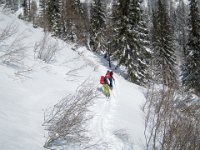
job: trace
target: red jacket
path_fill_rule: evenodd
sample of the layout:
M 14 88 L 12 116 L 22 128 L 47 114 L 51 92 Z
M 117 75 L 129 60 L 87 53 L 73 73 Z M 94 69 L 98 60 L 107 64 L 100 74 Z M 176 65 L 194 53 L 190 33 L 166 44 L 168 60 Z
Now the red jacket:
M 106 73 L 105 77 L 110 78 L 108 79 L 112 78 L 110 74 L 110 72 L 108 73 Z

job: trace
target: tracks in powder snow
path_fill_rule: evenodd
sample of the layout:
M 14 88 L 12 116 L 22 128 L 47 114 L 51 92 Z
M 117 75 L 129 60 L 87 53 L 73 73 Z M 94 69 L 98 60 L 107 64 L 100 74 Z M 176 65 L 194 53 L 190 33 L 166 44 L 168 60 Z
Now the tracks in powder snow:
M 103 149 L 112 150 L 120 150 L 122 149 L 121 145 L 122 146 L 121 142 L 113 133 L 113 126 L 114 126 L 113 122 L 113 118 L 115 114 L 115 112 L 117 108 L 117 104 L 116 99 L 115 99 L 113 94 L 114 94 L 112 90 L 111 96 L 109 99 L 105 98 L 100 100 L 96 105 L 97 109 L 95 111 L 95 117 L 94 117 L 92 127 L 94 131 L 93 132 L 93 136 L 97 138 L 95 138 L 95 142 L 97 145 L 98 149 L 105 150 Z
M 118 101 L 117 97 L 120 96 L 117 94 L 119 89 L 116 86 L 114 82 L 114 88 L 111 92 L 111 96 L 109 99 L 105 97 L 106 96 L 102 94 L 101 88 L 99 88 L 100 93 L 102 97 L 96 100 L 95 103 L 94 107 L 92 108 L 92 112 L 93 112 L 95 116 L 94 116 L 89 125 L 89 128 L 92 139 L 91 143 L 89 143 L 89 146 L 91 150 L 121 150 L 125 148 L 125 150 L 126 150 L 126 143 L 117 137 L 114 133 L 116 129 L 114 122 L 115 117 L 118 115 Z M 86 61 L 93 67 L 94 67 L 94 72 L 96 72 L 95 79 L 96 77 L 96 81 L 99 81 L 99 76 L 104 74 L 107 70 L 107 68 L 101 64 L 103 61 L 98 58 L 93 54 L 89 52 L 83 51 L 85 52 L 81 52 L 84 59 Z M 107 64 L 105 63 L 107 62 L 103 63 L 103 64 Z

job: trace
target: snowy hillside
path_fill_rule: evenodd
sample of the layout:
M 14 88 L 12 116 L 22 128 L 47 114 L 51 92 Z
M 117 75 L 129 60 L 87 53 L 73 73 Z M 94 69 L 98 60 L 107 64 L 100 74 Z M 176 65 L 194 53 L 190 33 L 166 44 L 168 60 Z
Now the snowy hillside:
M 140 109 L 145 100 L 142 88 L 127 81 L 117 73 L 113 73 L 116 83 L 109 99 L 105 98 L 101 91 L 101 86 L 99 83 L 100 76 L 105 74 L 108 68 L 104 59 L 88 51 L 83 47 L 77 49 L 76 51 L 72 50 L 74 44 L 67 44 L 58 39 L 48 37 L 48 43 L 55 43 L 58 49 L 53 60 L 46 63 L 35 57 L 36 53 L 35 51 L 36 43 L 40 42 L 44 35 L 43 30 L 38 28 L 33 28 L 31 24 L 19 20 L 15 15 L 0 13 L 0 33 L 4 29 L 9 26 L 16 28 L 16 32 L 11 37 L 4 41 L 0 41 L 0 124 L 0 144 L 2 150 L 43 150 L 45 141 L 47 137 L 47 133 L 42 125 L 44 121 L 44 113 L 47 108 L 52 107 L 65 96 L 70 93 L 74 93 L 79 85 L 86 80 L 90 80 L 94 82 L 96 88 L 98 89 L 100 96 L 95 102 L 91 109 L 94 118 L 89 122 L 88 133 L 92 139 L 90 144 L 94 144 L 100 141 L 106 145 L 100 144 L 99 148 L 103 150 L 127 150 L 131 149 L 138 150 L 142 150 L 145 141 L 143 133 L 144 131 L 144 120 L 142 111 Z M 1 57 L 5 53 L 5 49 L 9 50 L 18 47 L 22 50 L 17 57 L 24 58 L 17 61 L 11 61 L 12 58 L 5 57 Z M 67 145 L 62 145 L 53 149 L 81 149 L 81 147 L 72 148 Z M 9 47 L 14 41 L 18 41 L 14 45 Z

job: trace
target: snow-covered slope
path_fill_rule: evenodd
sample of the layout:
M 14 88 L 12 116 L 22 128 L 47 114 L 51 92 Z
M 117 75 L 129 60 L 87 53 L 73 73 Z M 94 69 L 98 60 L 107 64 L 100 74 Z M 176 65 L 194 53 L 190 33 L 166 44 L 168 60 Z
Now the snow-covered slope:
M 48 64 L 38 59 L 34 59 L 34 47 L 35 43 L 41 40 L 44 34 L 42 29 L 34 29 L 31 24 L 18 20 L 16 16 L 9 14 L 6 15 L 0 12 L 0 31 L 12 23 L 17 27 L 17 33 L 4 44 L 6 45 L 15 38 L 26 37 L 21 41 L 25 46 L 25 57 L 20 63 L 7 65 L 0 62 L 0 145 L 2 150 L 42 150 L 47 136 L 43 126 L 42 126 L 44 118 L 44 110 L 51 107 L 68 94 L 75 91 L 80 84 L 87 79 L 94 80 L 97 88 L 101 88 L 99 81 L 100 76 L 105 74 L 107 68 L 105 60 L 100 56 L 98 56 L 86 50 L 83 46 L 75 51 L 72 50 L 73 44 L 67 44 L 60 40 L 51 37 L 48 42 L 57 42 L 59 46 L 59 50 L 56 54 L 54 61 Z M 97 143 L 101 140 L 101 143 L 107 143 L 99 147 L 103 150 L 126 150 L 134 148 L 134 150 L 143 150 L 144 138 L 143 132 L 144 130 L 144 125 L 143 114 L 140 109 L 145 99 L 142 88 L 125 80 L 118 74 L 114 72 L 114 76 L 116 83 L 109 99 L 105 98 L 100 90 L 101 97 L 95 100 L 95 103 L 91 110 L 95 116 L 90 122 L 88 129 L 93 143 Z M 67 145 L 55 149 L 68 149 Z M 3 48 L 0 46 L 0 53 L 2 53 Z

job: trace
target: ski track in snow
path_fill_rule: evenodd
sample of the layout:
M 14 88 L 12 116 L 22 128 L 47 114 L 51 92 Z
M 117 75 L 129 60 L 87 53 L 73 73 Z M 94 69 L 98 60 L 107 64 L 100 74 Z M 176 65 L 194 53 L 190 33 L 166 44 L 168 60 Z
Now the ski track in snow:
M 96 126 L 97 129 L 95 135 L 97 137 L 97 141 L 100 141 L 101 145 L 104 145 L 100 148 L 103 150 L 103 149 L 116 150 L 122 150 L 122 149 L 121 145 L 124 144 L 120 142 L 111 131 L 112 131 L 113 119 L 113 114 L 115 113 L 116 107 L 115 100 L 111 97 L 109 100 L 105 99 L 103 99 L 104 103 L 103 101 L 102 104 L 99 110 L 99 113 L 96 115 L 94 120 L 93 121 L 93 125 L 91 126 Z
M 99 108 L 96 108 L 94 111 L 95 115 L 92 121 L 92 125 L 90 125 L 93 130 L 95 126 L 96 127 L 94 131 L 91 132 L 93 132 L 93 136 L 96 137 L 96 142 L 94 139 L 95 144 L 99 144 L 101 148 L 101 149 L 118 150 L 118 149 L 121 150 L 122 148 L 118 146 L 118 148 L 117 149 L 116 145 L 120 141 L 116 142 L 117 139 L 111 131 L 110 129 L 112 126 L 113 114 L 115 113 L 116 105 L 116 101 L 114 98 L 114 93 L 115 89 L 114 88 L 112 92 L 111 90 L 111 94 L 110 98 L 106 98 L 100 90 L 101 99 L 98 99 L 100 102 L 95 105 Z M 87 53 L 82 53 L 84 58 L 84 61 L 88 62 L 93 65 L 95 71 L 96 68 L 96 71 L 101 73 L 101 74 L 97 76 L 96 80 L 98 81 L 100 76 L 105 74 L 107 70 L 106 67 L 102 66 L 94 61 L 97 59 L 91 52 L 85 52 Z M 116 144 L 115 145 L 115 146 L 112 145 Z M 103 87 L 98 87 L 101 88 Z
M 124 143 L 116 137 L 112 131 L 113 131 L 113 117 L 117 108 L 117 102 L 115 98 L 116 97 L 118 96 L 117 93 L 119 87 L 116 86 L 113 82 L 114 86 L 113 90 L 109 91 L 111 92 L 111 94 L 110 98 L 103 98 L 100 100 L 102 101 L 101 104 L 98 104 L 99 109 L 95 109 L 98 110 L 95 114 L 95 118 L 93 121 L 93 129 L 94 127 L 98 128 L 96 129 L 94 134 L 97 138 L 97 140 L 100 144 L 105 146 L 100 146 L 102 150 L 106 149 L 111 150 L 122 150 L 124 146 L 125 147 L 127 143 Z M 93 64 L 101 74 L 98 76 L 103 75 L 107 72 L 108 69 L 104 66 L 100 66 L 102 65 L 95 63 L 95 60 L 99 58 L 95 58 L 95 56 L 89 52 L 84 57 L 86 61 L 93 62 Z M 106 96 L 102 93 L 101 94 L 104 97 Z

